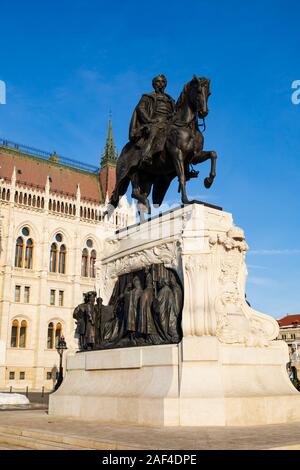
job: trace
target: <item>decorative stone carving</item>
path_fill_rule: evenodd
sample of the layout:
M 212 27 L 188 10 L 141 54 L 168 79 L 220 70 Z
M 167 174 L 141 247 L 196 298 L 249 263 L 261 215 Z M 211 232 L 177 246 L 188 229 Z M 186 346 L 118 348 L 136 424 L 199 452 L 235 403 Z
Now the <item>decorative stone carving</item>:
M 210 237 L 210 245 L 213 251 L 218 253 L 220 259 L 219 288 L 220 292 L 215 301 L 215 306 L 217 321 L 216 335 L 221 342 L 229 344 L 237 343 L 249 346 L 268 346 L 270 340 L 275 339 L 278 334 L 277 323 L 272 319 L 255 311 L 246 303 L 244 290 L 247 274 L 244 257 L 249 245 L 246 244 L 243 230 L 234 226 L 225 234 L 215 234 Z
M 104 301 L 108 302 L 111 295 L 118 276 L 144 268 L 154 264 L 158 264 L 163 263 L 166 268 L 172 268 L 176 270 L 180 277 L 180 253 L 181 249 L 179 240 L 174 242 L 165 243 L 121 256 L 107 263 L 103 262 L 97 265 L 98 269 L 98 279 L 102 288 Z
M 233 226 L 225 235 L 224 233 L 218 234 L 212 234 L 209 239 L 210 246 L 214 246 L 217 244 L 222 245 L 225 249 L 227 251 L 237 248 L 241 253 L 245 253 L 248 249 L 248 245 L 245 241 L 244 231 L 237 227 Z
M 267 333 L 264 328 L 263 322 L 256 318 L 249 318 L 243 311 L 242 303 L 236 292 L 224 292 L 216 301 L 216 309 L 218 316 L 216 335 L 222 343 L 233 344 L 235 343 L 244 344 L 248 346 L 268 346 L 269 344 Z

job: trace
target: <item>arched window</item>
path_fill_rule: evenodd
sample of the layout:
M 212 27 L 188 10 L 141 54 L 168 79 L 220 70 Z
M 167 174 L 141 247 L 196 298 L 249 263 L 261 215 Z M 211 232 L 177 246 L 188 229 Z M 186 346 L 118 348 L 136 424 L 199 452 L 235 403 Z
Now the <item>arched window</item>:
M 94 243 L 92 239 L 88 239 L 86 242 L 86 246 L 82 251 L 81 271 L 81 275 L 84 277 L 95 277 L 95 269 L 96 255 L 96 251 L 93 247 Z
M 47 348 L 49 349 L 53 349 L 57 347 L 58 345 L 59 339 L 61 338 L 62 334 L 62 324 L 60 321 L 56 323 L 55 324 L 53 321 L 48 324 L 47 335 Z
M 55 331 L 55 347 L 58 347 L 58 344 L 60 339 L 62 335 L 62 327 L 61 323 L 57 323 Z
M 52 243 L 50 251 L 50 272 L 56 272 L 57 268 L 57 245 L 56 243 Z
M 26 341 L 27 327 L 27 323 L 24 319 L 21 323 L 19 339 L 19 347 L 21 348 L 25 348 L 26 346 Z
M 24 320 L 18 321 L 17 319 L 12 322 L 11 335 L 11 347 L 14 348 L 26 348 L 27 338 L 27 322 Z
M 48 324 L 47 339 L 47 348 L 49 349 L 53 349 L 54 345 L 54 326 L 53 322 L 52 322 Z
M 90 277 L 96 278 L 95 277 L 95 269 L 96 255 L 96 251 L 94 250 L 91 251 L 90 260 Z
M 19 236 L 16 241 L 15 256 L 15 267 L 21 268 L 32 269 L 33 267 L 33 252 L 34 244 L 32 238 L 30 238 L 30 231 L 28 227 L 23 227 L 21 231 L 22 235 Z
M 52 243 L 50 250 L 50 272 L 57 272 L 61 274 L 65 274 L 66 270 L 66 252 L 67 254 L 66 246 L 63 242 L 63 236 L 60 232 L 55 235 L 55 242 Z
M 33 255 L 33 243 L 32 239 L 28 239 L 26 243 L 25 258 L 25 268 L 30 269 L 32 269 Z
M 16 242 L 15 261 L 15 267 L 21 268 L 23 264 L 23 259 L 24 245 L 24 241 L 22 237 L 18 237 Z
M 18 345 L 18 334 L 19 324 L 18 320 L 14 320 L 12 324 L 11 335 L 11 347 L 15 347 L 15 349 Z
M 81 275 L 84 277 L 88 277 L 88 252 L 87 248 L 84 248 L 82 252 L 82 256 L 81 271 Z
M 66 260 L 66 248 L 64 244 L 63 243 L 60 247 L 59 258 L 59 273 L 65 274 Z

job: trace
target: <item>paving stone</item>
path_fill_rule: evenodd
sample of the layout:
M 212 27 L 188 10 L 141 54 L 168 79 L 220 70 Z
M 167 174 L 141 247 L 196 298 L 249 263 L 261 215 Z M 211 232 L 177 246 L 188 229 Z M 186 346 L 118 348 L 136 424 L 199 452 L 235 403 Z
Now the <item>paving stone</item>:
M 0 413 L 0 447 L 7 447 L 5 443 L 1 442 L 1 434 L 10 435 L 12 445 L 22 446 L 22 438 L 27 446 L 33 441 L 38 439 L 41 441 L 36 445 L 44 444 L 50 448 L 97 449 L 112 450 L 116 449 L 173 450 L 178 450 L 182 449 L 191 450 L 239 449 L 243 450 L 289 448 L 300 449 L 300 423 L 283 424 L 263 426 L 231 427 L 151 427 L 101 424 L 94 421 L 84 421 L 72 418 L 58 418 L 50 416 L 43 410 L 27 411 L 4 411 Z

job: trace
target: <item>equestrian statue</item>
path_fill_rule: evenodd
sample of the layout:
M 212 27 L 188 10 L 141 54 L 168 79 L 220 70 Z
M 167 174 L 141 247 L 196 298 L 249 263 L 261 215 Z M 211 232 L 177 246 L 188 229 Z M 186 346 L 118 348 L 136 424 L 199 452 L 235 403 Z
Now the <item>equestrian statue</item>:
M 152 189 L 152 201 L 154 206 L 160 206 L 173 179 L 177 177 L 179 184 L 178 190 L 181 194 L 181 200 L 184 205 L 193 202 L 187 198 L 186 187 L 187 181 L 198 176 L 199 172 L 195 171 L 191 166 L 211 160 L 210 175 L 204 179 L 204 187 L 210 188 L 216 175 L 216 151 L 203 151 L 204 141 L 203 134 L 199 128 L 198 119 L 202 119 L 205 130 L 205 119 L 208 114 L 208 99 L 210 95 L 210 79 L 194 76 L 184 87 L 176 103 L 165 91 L 167 80 L 164 75 L 159 75 L 152 80 L 154 92 L 143 95 L 135 109 L 131 120 L 129 132 L 129 141 L 123 149 L 117 162 L 116 175 L 116 184 L 110 200 L 112 209 L 117 207 L 120 199 L 126 192 L 130 182 L 132 187 L 132 197 L 138 201 L 140 216 L 146 211 L 150 214 L 151 208 L 148 197 Z

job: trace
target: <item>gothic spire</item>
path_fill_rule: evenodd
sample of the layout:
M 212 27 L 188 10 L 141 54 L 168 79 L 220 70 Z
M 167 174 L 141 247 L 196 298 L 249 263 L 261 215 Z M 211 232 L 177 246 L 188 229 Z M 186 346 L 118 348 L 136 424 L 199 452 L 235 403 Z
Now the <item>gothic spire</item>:
M 111 113 L 109 119 L 108 130 L 105 147 L 101 158 L 101 168 L 102 168 L 108 164 L 110 164 L 115 165 L 118 157 L 118 153 L 114 143 L 112 125 Z

